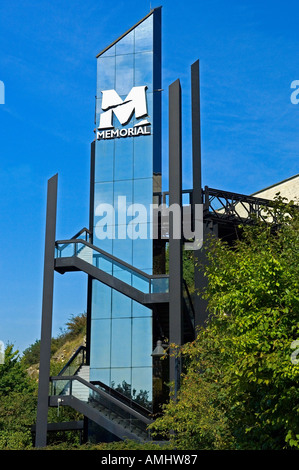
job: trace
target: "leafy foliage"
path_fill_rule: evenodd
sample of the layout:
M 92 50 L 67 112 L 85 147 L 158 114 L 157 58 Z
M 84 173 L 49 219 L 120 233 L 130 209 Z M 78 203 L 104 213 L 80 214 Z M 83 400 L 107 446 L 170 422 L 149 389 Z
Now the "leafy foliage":
M 291 343 L 299 337 L 299 219 L 298 210 L 292 203 L 285 205 L 277 198 L 275 208 L 275 221 L 266 225 L 258 221 L 253 225 L 245 228 L 242 238 L 232 247 L 220 240 L 210 240 L 208 253 L 209 263 L 205 273 L 208 279 L 208 286 L 204 295 L 208 301 L 211 317 L 205 329 L 200 329 L 196 341 L 181 348 L 180 353 L 186 360 L 186 371 L 177 401 L 172 400 L 165 407 L 164 416 L 156 421 L 153 427 L 155 431 L 171 438 L 178 447 L 196 449 L 214 448 L 255 449 L 270 449 L 299 448 L 299 392 L 298 388 L 299 366 L 291 362 Z M 169 434 L 169 428 L 175 431 L 174 437 Z

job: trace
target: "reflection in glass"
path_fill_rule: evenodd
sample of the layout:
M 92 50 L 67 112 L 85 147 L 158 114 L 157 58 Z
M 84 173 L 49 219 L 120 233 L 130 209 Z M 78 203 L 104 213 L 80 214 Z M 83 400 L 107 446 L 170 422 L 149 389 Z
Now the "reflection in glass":
M 95 189 L 95 197 L 94 201 L 95 211 L 95 219 L 97 222 L 97 206 L 100 204 L 106 204 L 113 205 L 113 182 L 106 182 L 102 183 L 96 183 L 94 187 Z
M 100 182 L 107 182 L 113 179 L 114 155 L 114 148 L 115 144 L 113 140 L 105 140 L 101 141 L 96 141 L 95 168 L 95 183 Z
M 143 239 L 136 239 L 133 243 L 133 266 L 141 270 L 150 270 L 152 267 L 152 259 L 153 255 L 152 240 L 148 239 L 149 240 Z M 148 225 L 148 233 L 150 230 L 150 224 L 146 224 Z
M 132 304 L 132 311 L 133 317 L 151 317 L 152 315 L 152 310 L 142 305 L 135 301 L 133 301 Z
M 143 368 L 132 368 L 132 388 L 133 394 L 135 390 L 134 398 L 135 397 L 134 401 L 138 403 L 148 409 L 151 409 L 152 397 L 152 367 L 145 367 Z
M 131 138 L 120 139 L 116 140 L 115 145 L 115 155 L 114 176 L 114 180 L 127 180 L 133 178 L 133 140 L 135 139 Z
M 132 265 L 133 261 L 132 246 L 132 241 L 131 239 L 127 237 L 126 239 L 118 239 L 114 241 L 113 242 L 113 254 L 114 256 L 131 265 Z M 116 266 L 115 265 L 114 272 L 121 270 L 124 271 L 120 267 Z M 125 225 L 123 228 L 124 234 L 125 232 L 127 227 Z M 127 279 L 125 280 L 130 282 L 130 278 L 125 278 Z M 126 279 L 121 279 L 124 280 Z
M 152 351 L 152 319 L 148 317 L 142 318 L 133 318 L 132 333 L 132 367 L 151 367 L 152 363 L 152 359 L 151 355 Z
M 131 363 L 131 319 L 112 319 L 112 332 L 111 355 L 111 367 L 130 367 Z
M 153 52 L 145 52 L 141 53 L 135 54 L 135 86 L 140 86 L 146 84 L 148 88 L 147 89 L 148 94 L 153 91 L 153 69 L 152 65 L 153 61 Z
M 92 319 L 105 318 L 111 318 L 111 303 L 112 289 L 104 284 L 94 279 L 92 282 Z
M 153 49 L 153 37 L 152 33 L 153 29 L 153 15 L 151 15 L 139 25 L 135 28 L 135 52 L 146 51 L 152 51 Z
M 151 178 L 153 174 L 152 151 L 152 138 L 134 138 L 134 178 Z
M 131 55 L 121 56 L 116 56 L 116 77 L 115 88 L 116 92 L 120 95 L 128 95 L 128 94 L 133 86 L 134 70 L 133 64 L 134 59 L 134 55 L 132 53 Z
M 107 319 L 102 320 L 91 320 L 91 364 L 95 364 L 99 367 L 110 367 L 110 346 L 111 324 L 111 320 Z
M 100 369 L 102 368 L 91 368 L 90 371 L 90 381 L 99 381 L 107 385 L 109 385 L 110 381 L 110 368 Z
M 100 98 L 102 91 L 106 90 L 115 89 L 115 57 L 111 57 L 103 58 L 100 57 L 97 62 L 97 66 L 98 70 L 97 75 L 98 78 L 97 83 L 97 97 Z
M 115 45 L 111 47 L 105 52 L 106 53 L 101 54 L 101 58 L 105 58 L 111 56 L 115 56 Z
M 132 304 L 132 300 L 130 298 L 115 290 L 113 290 L 112 295 L 112 304 L 113 308 L 112 312 L 113 318 L 126 317 L 131 317 Z
M 125 36 L 115 45 L 116 51 L 116 55 L 128 54 L 132 54 L 134 51 L 134 30 L 133 30 Z
M 110 386 L 116 390 L 129 398 L 131 398 L 131 369 L 129 368 L 122 368 L 120 369 L 114 368 L 112 369 L 111 370 L 111 384 Z

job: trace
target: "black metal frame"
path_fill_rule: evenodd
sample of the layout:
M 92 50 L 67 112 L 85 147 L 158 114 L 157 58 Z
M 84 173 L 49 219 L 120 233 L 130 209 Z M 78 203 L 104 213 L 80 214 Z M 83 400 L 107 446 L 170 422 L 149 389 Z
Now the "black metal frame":
M 51 349 L 52 322 L 53 300 L 54 274 L 54 263 L 55 247 L 56 225 L 57 197 L 58 174 L 48 180 L 47 201 L 45 246 L 44 263 L 43 296 L 40 353 L 39 382 L 37 410 L 36 430 L 35 443 L 35 447 L 44 447 L 47 442 L 48 399 Z

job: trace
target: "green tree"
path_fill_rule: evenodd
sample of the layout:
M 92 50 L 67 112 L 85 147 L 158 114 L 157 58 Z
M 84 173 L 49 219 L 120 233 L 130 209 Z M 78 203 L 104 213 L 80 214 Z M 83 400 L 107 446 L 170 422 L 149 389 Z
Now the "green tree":
M 0 449 L 26 449 L 32 447 L 31 426 L 35 421 L 37 397 L 37 387 L 34 381 L 32 381 L 28 375 L 25 367 L 19 356 L 18 351 L 13 351 L 13 345 L 7 345 L 5 352 L 5 360 L 4 364 L 0 365 Z
M 155 431 L 169 436 L 178 447 L 196 449 L 212 448 L 265 449 L 299 448 L 299 392 L 298 387 L 299 365 L 291 361 L 291 345 L 299 336 L 299 220 L 298 209 L 293 203 L 285 204 L 278 198 L 274 208 L 274 219 L 269 218 L 268 224 L 258 221 L 244 228 L 242 238 L 235 243 L 233 247 L 219 240 L 210 240 L 208 253 L 209 263 L 205 273 L 208 279 L 208 286 L 204 295 L 209 302 L 210 319 L 205 329 L 199 329 L 196 341 L 181 348 L 180 353 L 184 358 L 186 369 L 177 401 L 172 400 L 164 407 L 164 415 L 152 426 Z

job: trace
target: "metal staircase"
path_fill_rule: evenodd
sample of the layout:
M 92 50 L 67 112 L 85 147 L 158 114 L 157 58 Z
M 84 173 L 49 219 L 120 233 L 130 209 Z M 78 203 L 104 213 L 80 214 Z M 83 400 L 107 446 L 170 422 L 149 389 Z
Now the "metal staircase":
M 50 377 L 50 390 L 49 405 L 53 407 L 65 406 L 69 406 L 121 439 L 127 438 L 139 441 L 143 441 L 150 440 L 150 434 L 147 428 L 152 422 L 149 411 L 137 404 L 133 404 L 129 399 L 101 382 L 89 382 L 89 366 L 85 363 L 86 351 L 84 346 L 80 346 L 65 366 L 56 377 Z
M 55 262 L 54 266 L 56 271 L 62 274 L 71 271 L 80 271 L 84 272 L 93 278 L 120 292 L 141 304 L 150 308 L 155 304 L 169 303 L 169 275 L 150 275 L 138 269 L 92 244 L 88 241 L 90 232 L 84 227 L 79 233 L 69 240 L 56 241 L 55 246 Z

